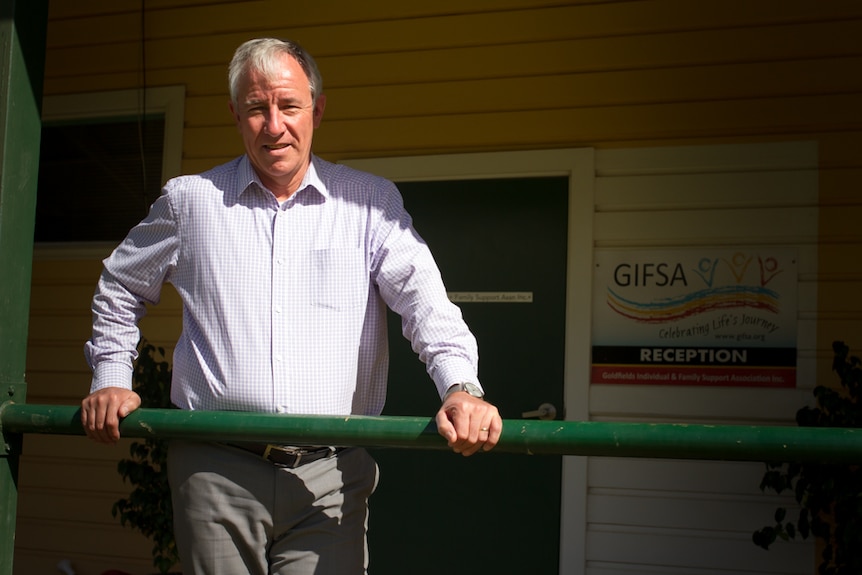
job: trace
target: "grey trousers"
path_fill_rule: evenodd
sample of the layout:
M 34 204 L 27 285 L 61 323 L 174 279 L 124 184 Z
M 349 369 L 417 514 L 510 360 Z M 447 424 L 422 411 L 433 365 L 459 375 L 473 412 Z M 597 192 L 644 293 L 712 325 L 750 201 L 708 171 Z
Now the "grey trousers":
M 278 467 L 244 450 L 217 443 L 172 441 L 169 449 L 168 470 L 174 509 L 174 529 L 184 573 L 188 575 L 360 575 L 367 572 L 368 556 L 366 537 L 368 522 L 368 498 L 376 488 L 378 473 L 377 464 L 363 448 L 350 448 L 329 459 L 323 459 L 292 469 Z

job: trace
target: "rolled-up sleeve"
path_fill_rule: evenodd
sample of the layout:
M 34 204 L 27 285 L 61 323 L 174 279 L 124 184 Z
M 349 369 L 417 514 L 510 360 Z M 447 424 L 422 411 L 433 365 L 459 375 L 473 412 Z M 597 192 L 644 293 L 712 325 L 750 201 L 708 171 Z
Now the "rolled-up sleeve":
M 449 300 L 439 269 L 427 245 L 412 226 L 412 220 L 404 208 L 400 194 L 393 184 L 385 195 L 383 217 L 375 236 L 379 245 L 374 250 L 375 256 L 373 265 L 375 281 L 386 304 L 402 317 L 402 333 L 410 342 L 414 351 L 424 363 L 441 396 L 454 383 L 470 382 L 478 384 L 478 352 L 476 340 L 463 319 L 461 310 Z

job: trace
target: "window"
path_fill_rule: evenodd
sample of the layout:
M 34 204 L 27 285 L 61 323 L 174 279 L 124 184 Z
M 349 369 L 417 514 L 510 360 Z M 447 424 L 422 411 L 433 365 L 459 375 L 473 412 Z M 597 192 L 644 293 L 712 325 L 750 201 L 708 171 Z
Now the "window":
M 35 239 L 38 246 L 53 245 L 68 246 L 94 242 L 115 244 L 124 237 L 128 230 L 145 216 L 167 178 L 179 174 L 184 88 L 149 88 L 144 99 L 138 90 L 45 98 L 43 105 L 43 124 L 38 189 Z M 145 99 L 147 115 L 139 115 Z
M 120 241 L 128 230 L 145 216 L 151 203 L 159 195 L 164 134 L 164 116 L 157 116 L 138 120 L 134 118 L 113 118 L 105 121 L 45 124 L 42 129 L 35 232 L 35 242 Z

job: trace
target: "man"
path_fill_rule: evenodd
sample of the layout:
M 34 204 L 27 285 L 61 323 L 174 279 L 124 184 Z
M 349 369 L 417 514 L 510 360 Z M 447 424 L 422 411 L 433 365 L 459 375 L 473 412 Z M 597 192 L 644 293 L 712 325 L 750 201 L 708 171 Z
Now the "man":
M 137 326 L 147 303 L 158 303 L 162 284 L 172 283 L 183 300 L 183 330 L 174 350 L 172 400 L 180 409 L 245 411 L 288 414 L 379 415 L 385 399 L 387 361 L 386 305 L 401 315 L 403 329 L 444 400 L 435 420 L 440 433 L 455 452 L 468 456 L 496 445 L 503 426 L 496 408 L 483 400 L 477 376 L 476 344 L 457 307 L 450 303 L 430 251 L 414 230 L 396 187 L 386 180 L 321 160 L 311 153 L 313 131 L 321 124 L 326 101 L 315 61 L 296 43 L 262 38 L 239 46 L 229 67 L 230 108 L 245 146 L 244 156 L 202 174 L 171 179 L 147 216 L 106 260 L 93 303 L 94 329 L 84 351 L 94 372 L 91 394 L 82 401 L 82 421 L 88 436 L 101 443 L 116 443 L 121 419 L 140 406 L 140 398 L 131 389 L 132 364 L 140 335 Z M 186 573 L 362 574 L 368 566 L 365 545 L 367 500 L 377 484 L 377 467 L 365 450 L 178 441 L 171 443 L 168 465 L 175 510 L 175 533 Z

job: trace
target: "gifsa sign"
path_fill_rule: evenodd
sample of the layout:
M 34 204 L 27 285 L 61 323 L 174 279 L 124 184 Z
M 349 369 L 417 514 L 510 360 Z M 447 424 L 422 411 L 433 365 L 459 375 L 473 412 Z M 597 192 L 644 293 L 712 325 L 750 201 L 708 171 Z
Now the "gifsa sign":
M 592 370 L 592 384 L 708 385 L 794 387 L 796 379 L 796 343 L 797 287 L 796 253 L 792 250 L 768 248 L 731 248 L 724 250 L 605 250 L 597 253 L 594 278 Z

